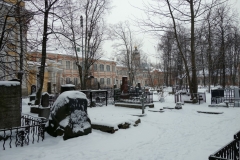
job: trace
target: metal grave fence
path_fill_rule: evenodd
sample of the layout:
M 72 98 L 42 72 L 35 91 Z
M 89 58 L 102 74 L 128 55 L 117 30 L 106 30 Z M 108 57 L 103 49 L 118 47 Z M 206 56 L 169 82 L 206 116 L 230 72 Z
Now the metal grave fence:
M 2 146 L 4 151 L 8 145 L 9 147 L 9 148 L 21 146 L 21 147 L 25 145 L 29 145 L 30 141 L 33 145 L 34 142 L 38 142 L 41 140 L 43 141 L 45 137 L 45 129 L 46 119 L 44 118 L 33 117 L 29 115 L 23 114 L 22 113 L 21 120 L 21 126 L 17 127 L 8 128 L 2 129 L 0 129 L 0 143 Z
M 209 160 L 239 160 L 240 158 L 240 131 L 234 135 L 234 140 L 233 140 L 228 144 L 213 154 L 209 156 Z

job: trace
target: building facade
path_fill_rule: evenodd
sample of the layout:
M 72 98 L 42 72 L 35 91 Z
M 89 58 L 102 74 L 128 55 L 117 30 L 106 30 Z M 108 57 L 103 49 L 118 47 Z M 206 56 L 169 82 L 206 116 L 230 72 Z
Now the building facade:
M 24 66 L 26 66 L 26 61 L 24 61 L 25 57 L 25 54 L 27 50 L 26 40 L 27 36 L 27 26 L 30 20 L 32 15 L 25 9 L 25 5 L 24 1 L 12 0 L 2 0 L 0 3 L 0 60 L 0 80 L 9 80 L 18 79 L 25 82 L 24 71 Z M 22 85 L 23 94 L 26 94 L 27 89 L 25 85 Z
M 47 53 L 46 65 L 46 69 L 44 82 L 43 91 L 44 92 L 48 91 L 48 84 L 50 81 L 51 87 L 51 92 L 53 93 L 60 92 L 61 85 L 68 84 L 74 84 L 76 87 L 76 89 L 80 89 L 81 87 L 79 75 L 77 66 L 75 62 L 75 57 L 71 55 L 54 53 Z M 122 83 L 122 77 L 128 77 L 129 74 L 126 66 L 118 65 L 116 60 L 105 58 L 101 58 L 95 62 L 90 68 L 90 75 L 87 81 L 87 89 L 98 89 L 98 87 L 103 88 L 113 88 L 115 83 L 119 88 Z M 41 59 L 41 52 L 32 52 L 28 54 L 28 63 L 29 67 L 28 74 L 28 93 L 31 94 L 31 86 L 34 85 L 38 86 L 38 69 L 40 65 Z M 139 74 L 135 83 L 141 83 L 142 86 L 157 86 L 162 84 L 158 84 L 159 81 L 154 80 L 154 83 L 149 83 L 152 81 L 150 77 L 157 77 L 163 77 L 161 72 L 153 71 L 144 71 L 140 74 Z M 82 62 L 82 58 L 79 56 L 79 62 Z

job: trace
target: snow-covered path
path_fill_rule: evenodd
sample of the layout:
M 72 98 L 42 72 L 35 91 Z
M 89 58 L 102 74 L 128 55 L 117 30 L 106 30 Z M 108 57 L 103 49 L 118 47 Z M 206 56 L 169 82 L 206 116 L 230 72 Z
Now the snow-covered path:
M 45 141 L 22 147 L 14 148 L 8 148 L 4 151 L 0 151 L 0 160 L 9 160 L 13 159 L 26 160 L 75 160 L 79 159 L 86 160 L 170 160 L 176 159 L 181 160 L 199 160 L 208 159 L 208 156 L 216 151 L 231 141 L 235 133 L 240 130 L 240 108 L 208 108 L 210 95 L 207 93 L 207 102 L 200 105 L 196 104 L 185 104 L 182 110 L 166 110 L 162 113 L 156 112 L 149 112 L 147 108 L 145 111 L 147 115 L 144 117 L 140 117 L 141 121 L 138 127 L 134 127 L 124 130 L 119 130 L 112 134 L 102 132 L 94 129 L 89 135 L 63 141 L 61 137 L 53 138 L 46 134 Z M 88 112 L 91 119 L 108 119 L 113 121 L 118 117 L 128 118 L 132 114 L 140 114 L 142 110 L 111 106 L 89 108 Z M 167 96 L 164 103 L 154 102 L 156 110 L 164 107 L 175 107 L 173 96 Z M 199 111 L 206 111 L 225 112 L 218 115 L 197 113 Z M 28 108 L 24 108 L 25 113 L 29 113 Z

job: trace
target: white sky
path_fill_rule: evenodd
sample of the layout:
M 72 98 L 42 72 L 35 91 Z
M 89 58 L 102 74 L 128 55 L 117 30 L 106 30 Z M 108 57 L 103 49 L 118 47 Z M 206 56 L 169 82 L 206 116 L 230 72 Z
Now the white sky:
M 141 8 L 143 8 L 142 2 L 145 1 L 147 2 L 147 0 L 112 0 L 112 4 L 114 7 L 111 12 L 111 14 L 107 17 L 108 23 L 114 24 L 119 22 L 122 21 L 128 20 L 130 23 L 134 17 L 141 17 L 141 14 L 143 14 L 141 11 L 133 7 L 134 6 Z M 157 45 L 157 40 L 150 37 L 152 36 L 148 35 L 138 34 L 138 36 L 140 39 L 144 39 L 143 49 L 144 52 L 148 54 L 152 62 L 155 62 L 153 55 L 156 53 L 156 49 L 153 47 Z M 106 42 L 104 45 L 104 50 L 106 54 L 106 55 L 111 56 L 109 55 L 113 56 L 112 53 L 113 51 L 111 45 L 113 44 L 110 42 Z M 239 12 L 240 8 L 240 0 L 229 0 L 230 3 L 234 3 L 233 7 L 234 6 Z

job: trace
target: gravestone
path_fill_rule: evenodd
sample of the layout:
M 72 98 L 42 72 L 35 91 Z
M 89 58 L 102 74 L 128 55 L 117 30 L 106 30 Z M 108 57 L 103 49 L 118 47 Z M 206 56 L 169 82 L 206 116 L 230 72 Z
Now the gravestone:
M 65 92 L 66 91 L 70 91 L 75 90 L 75 85 L 71 84 L 64 84 L 66 85 L 61 85 L 61 93 Z
M 42 95 L 41 100 L 41 106 L 43 107 L 39 107 L 38 110 L 38 116 L 41 117 L 45 117 L 47 119 L 49 118 L 50 110 L 49 103 L 49 99 L 50 97 L 48 93 L 46 92 L 45 91 Z
M 140 91 L 141 89 L 142 91 L 141 85 L 139 82 L 137 85 Z
M 45 91 L 42 95 L 41 102 L 42 107 L 48 107 L 49 105 L 49 94 L 46 92 Z
M 35 103 L 36 94 L 34 93 L 30 95 L 29 94 L 30 102 L 34 101 L 33 104 Z
M 0 81 L 0 129 L 6 128 L 17 127 L 21 125 L 21 93 L 20 82 L 12 81 Z
M 31 94 L 36 93 L 36 85 L 32 85 L 31 88 Z
M 214 89 L 216 90 L 211 90 L 211 96 L 212 98 L 217 97 L 224 97 L 224 90 L 222 89 Z
M 66 91 L 59 95 L 59 96 L 56 100 L 53 105 L 49 116 L 49 120 L 46 126 L 46 130 L 50 135 L 55 137 L 58 136 L 63 136 L 63 139 L 66 140 L 70 138 L 72 138 L 89 134 L 92 130 L 91 123 L 91 121 L 88 116 L 87 111 L 87 99 L 85 94 L 81 92 L 77 91 Z
M 127 77 L 122 77 L 122 84 L 121 89 L 123 93 L 128 93 L 128 82 Z
M 48 82 L 47 85 L 47 91 L 50 95 L 52 93 L 51 90 L 51 82 Z

